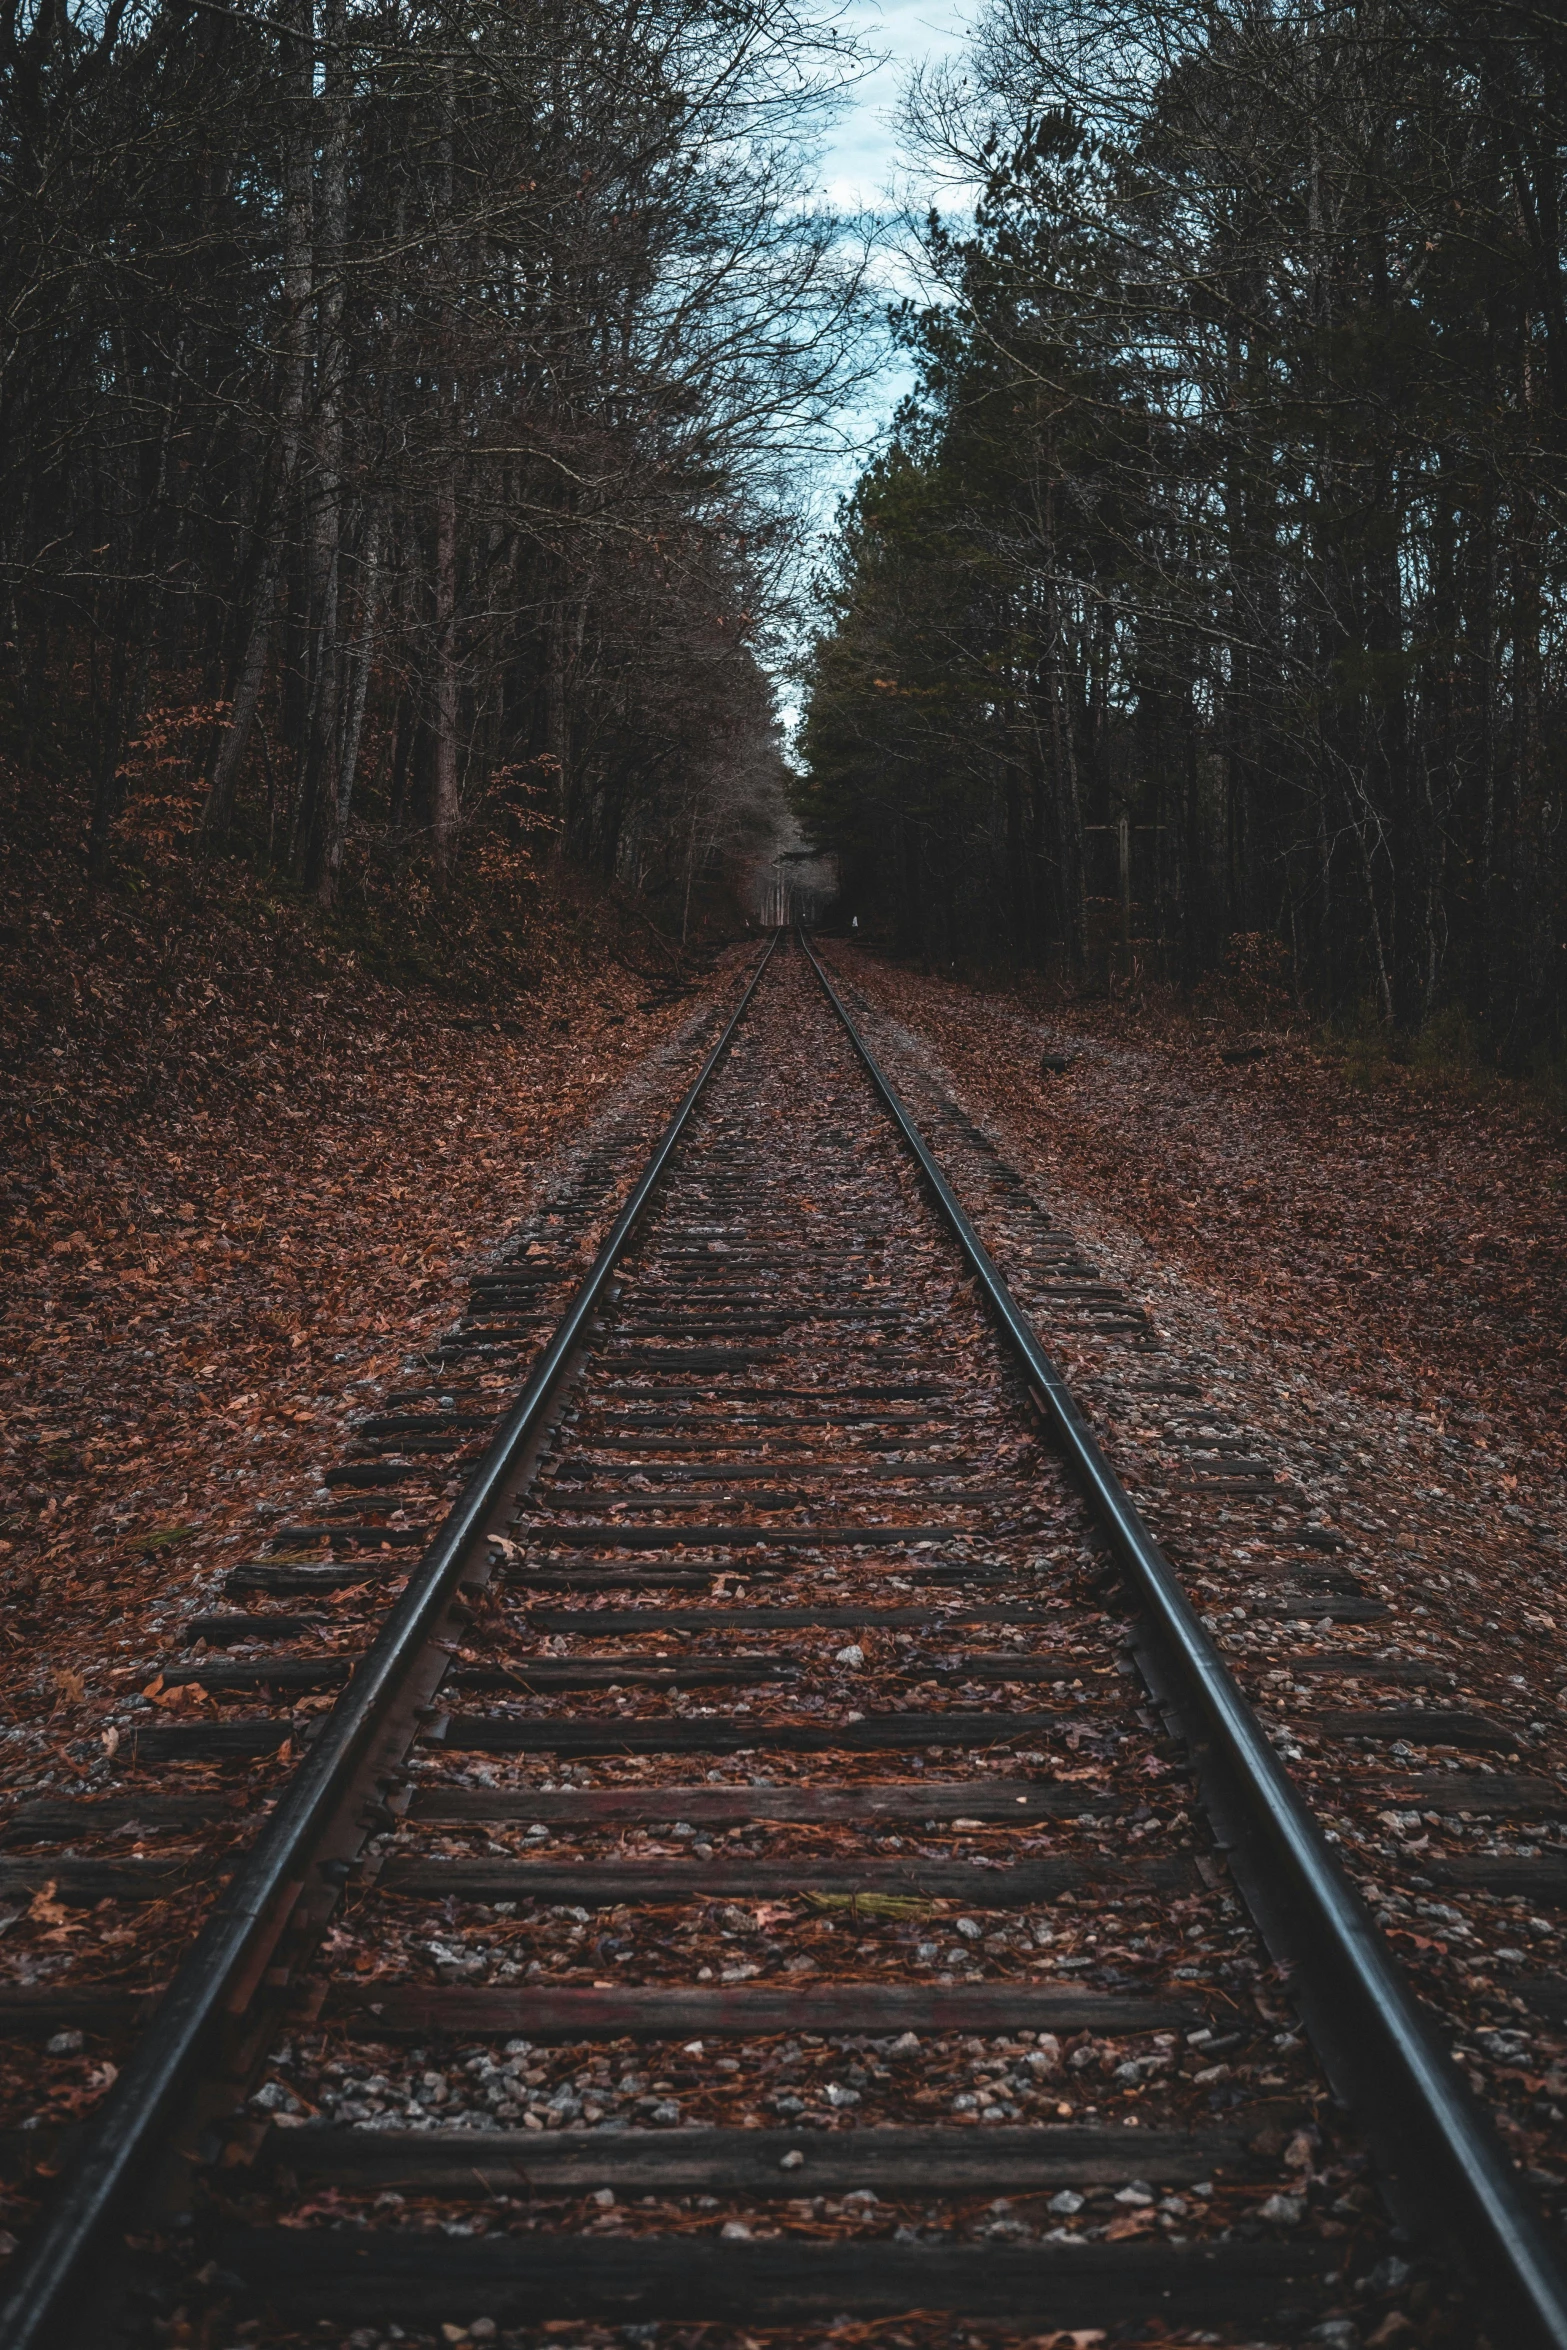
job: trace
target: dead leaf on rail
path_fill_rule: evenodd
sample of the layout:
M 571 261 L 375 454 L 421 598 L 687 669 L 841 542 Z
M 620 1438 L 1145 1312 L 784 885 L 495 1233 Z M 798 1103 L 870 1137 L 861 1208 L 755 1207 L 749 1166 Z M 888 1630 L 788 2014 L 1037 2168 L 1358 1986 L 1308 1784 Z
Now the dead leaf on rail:
M 72 1920 L 64 1906 L 54 1900 L 57 1880 L 50 1880 L 34 1894 L 27 1911 L 30 1920 L 48 1928 L 41 1938 L 48 1943 L 59 1943 L 84 1930 L 82 1921 Z

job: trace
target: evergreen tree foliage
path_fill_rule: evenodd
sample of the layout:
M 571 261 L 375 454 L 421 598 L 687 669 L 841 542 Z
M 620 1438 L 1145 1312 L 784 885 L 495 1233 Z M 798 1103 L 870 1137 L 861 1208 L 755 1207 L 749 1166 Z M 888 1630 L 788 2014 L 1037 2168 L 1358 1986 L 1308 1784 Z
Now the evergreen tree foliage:
M 1399 1029 L 1461 1004 L 1512 1060 L 1559 1040 L 1564 1010 L 1562 459 L 1567 383 L 1560 196 L 1567 127 L 1567 36 L 1553 18 L 1487 0 L 1462 10 L 1426 0 L 1215 0 L 1213 5 L 992 0 L 962 71 L 917 86 L 910 121 L 925 148 L 980 185 L 972 225 L 959 235 L 933 215 L 922 238 L 934 298 L 896 320 L 917 385 L 840 519 L 809 668 L 801 809 L 817 840 L 841 852 L 850 904 L 885 919 L 906 951 L 993 954 L 1096 978 L 1126 955 L 1188 978 L 1220 963 L 1237 938 L 1281 941 L 1304 999 L 1339 1017 L 1366 1005 Z

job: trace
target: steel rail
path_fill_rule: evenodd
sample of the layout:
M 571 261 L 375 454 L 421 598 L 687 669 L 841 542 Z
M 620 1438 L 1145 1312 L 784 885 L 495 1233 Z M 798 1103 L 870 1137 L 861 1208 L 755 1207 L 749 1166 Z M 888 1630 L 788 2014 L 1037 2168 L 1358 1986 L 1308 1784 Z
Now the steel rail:
M 1273 1750 L 1266 1733 L 1015 1298 L 803 932 L 799 941 L 884 1105 L 899 1128 L 1036 1392 L 1050 1428 L 1174 1670 L 1182 1712 L 1196 1723 L 1248 1815 L 1246 1824 L 1271 1869 L 1281 1876 L 1305 1946 L 1294 1962 L 1323 1989 L 1337 2052 L 1326 2057 L 1335 2089 L 1379 2149 L 1392 2149 L 1402 2196 L 1434 2250 L 1459 2264 L 1478 2288 L 1505 2309 L 1515 2329 L 1509 2340 L 1541 2350 L 1567 2350 L 1567 2282 L 1543 2226 L 1523 2196 L 1489 2117 L 1432 2033 L 1384 1940 Z
M 27 2250 L 0 2311 L 2 2350 L 61 2350 L 73 2315 L 93 2288 L 111 2231 L 133 2206 L 221 2031 L 235 1987 L 255 1978 L 257 1949 L 275 1937 L 306 1886 L 312 1849 L 398 1697 L 400 1685 L 427 1646 L 529 1443 L 537 1432 L 709 1081 L 726 1054 L 778 942 L 775 933 L 718 1038 L 655 1146 L 652 1155 L 504 1422 L 245 1858 L 183 1961 L 90 2128 L 90 2134 Z

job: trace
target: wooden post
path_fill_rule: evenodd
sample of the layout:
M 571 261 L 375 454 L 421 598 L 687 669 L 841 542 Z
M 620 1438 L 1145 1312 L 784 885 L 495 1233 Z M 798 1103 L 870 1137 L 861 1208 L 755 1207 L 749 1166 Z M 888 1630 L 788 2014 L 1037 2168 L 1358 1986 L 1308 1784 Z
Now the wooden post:
M 1114 833 L 1116 837 L 1118 868 L 1118 890 L 1120 907 L 1119 936 L 1120 975 L 1129 981 L 1133 972 L 1131 861 L 1132 837 L 1134 833 L 1157 833 L 1165 828 L 1160 824 L 1133 825 L 1129 803 L 1122 802 L 1112 823 L 1083 826 L 1084 833 Z

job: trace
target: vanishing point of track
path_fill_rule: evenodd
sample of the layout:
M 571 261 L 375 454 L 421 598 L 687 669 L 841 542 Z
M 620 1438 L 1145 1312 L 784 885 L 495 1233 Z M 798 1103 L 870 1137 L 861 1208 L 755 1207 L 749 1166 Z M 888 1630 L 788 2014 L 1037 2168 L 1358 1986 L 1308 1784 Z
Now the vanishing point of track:
M 122 2068 L 18 2259 L 0 2341 L 27 2350 L 245 2323 L 250 2340 L 395 2322 L 478 2341 L 556 2321 L 778 2328 L 940 2311 L 1034 2334 L 1057 2326 L 1307 2338 L 1391 2246 L 1434 2249 L 1495 2339 L 1567 2347 L 1567 2288 L 1514 2172 L 1045 1351 L 813 952 L 769 948 L 582 1279 L 575 1238 L 625 1181 L 613 1137 L 585 1163 L 571 1213 L 541 1220 L 474 1289 L 463 1326 L 373 1421 L 311 1515 L 228 1578 L 234 1612 L 189 1628 L 205 1650 L 163 1674 L 211 1694 L 211 1716 L 142 1733 L 137 1796 L 31 1807 L 9 1839 L 67 1852 L 7 1864 L 63 1901 L 134 1900 L 227 1871 L 202 1930 L 150 2017 L 82 2014 L 130 2036 Z M 1082 1300 L 1095 1279 L 1039 1214 L 1038 1257 Z M 88 1850 L 132 1821 L 143 1837 L 131 1859 Z M 1349 2219 L 1312 2233 L 1324 2193 Z

